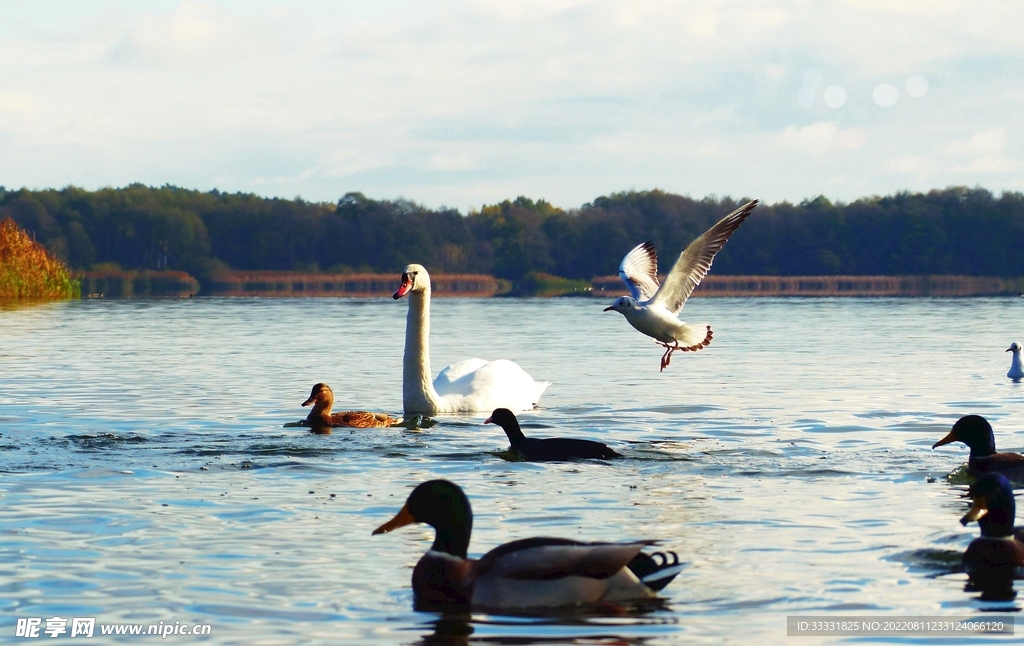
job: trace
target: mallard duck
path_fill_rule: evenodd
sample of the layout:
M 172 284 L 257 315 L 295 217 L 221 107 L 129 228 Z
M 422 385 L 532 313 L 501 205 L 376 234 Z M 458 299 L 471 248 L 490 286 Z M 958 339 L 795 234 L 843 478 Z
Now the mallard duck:
M 509 409 L 498 408 L 485 420 L 484 424 L 493 423 L 502 427 L 509 440 L 511 449 L 527 461 L 562 461 L 578 458 L 585 459 L 589 458 L 610 459 L 622 456 L 604 444 L 596 441 L 566 438 L 525 438 L 516 417 Z
M 334 402 L 333 390 L 326 383 L 317 383 L 312 388 L 310 396 L 302 405 L 303 407 L 312 405 L 313 407 L 306 419 L 304 425 L 316 428 L 331 427 L 346 427 L 365 428 L 388 427 L 401 423 L 401 419 L 395 418 L 383 413 L 376 413 L 364 411 L 358 411 L 330 412 Z
M 965 527 L 969 522 L 977 521 L 982 535 L 972 541 L 962 557 L 967 573 L 973 578 L 1010 578 L 1024 575 L 1024 528 L 1014 528 L 1015 504 L 1012 486 L 1008 479 L 999 473 L 989 473 L 980 477 L 970 487 L 968 496 L 974 500 L 972 508 L 960 521 Z
M 588 542 L 557 538 L 528 538 L 500 545 L 478 559 L 467 557 L 473 518 L 469 501 L 460 487 L 446 480 L 431 480 L 417 486 L 394 518 L 376 529 L 374 535 L 382 534 L 413 523 L 427 523 L 435 529 L 435 541 L 414 568 L 411 582 L 418 603 L 466 605 L 499 609 L 554 607 L 602 602 L 626 602 L 652 598 L 677 575 L 683 566 L 674 552 L 641 553 L 642 549 L 657 541 L 644 540 L 626 543 Z
M 933 445 L 932 449 L 957 441 L 964 443 L 970 448 L 968 466 L 972 475 L 977 476 L 990 472 L 1001 473 L 1013 479 L 1024 479 L 1024 455 L 1013 453 L 997 453 L 992 427 L 984 417 L 977 415 L 968 415 L 958 420 L 947 435 Z

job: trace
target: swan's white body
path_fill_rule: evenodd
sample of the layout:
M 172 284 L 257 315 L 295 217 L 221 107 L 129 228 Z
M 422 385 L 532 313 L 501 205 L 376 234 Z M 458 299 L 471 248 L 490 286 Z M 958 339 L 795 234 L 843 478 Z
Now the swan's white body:
M 1011 367 L 1006 376 L 1014 381 L 1018 381 L 1024 378 L 1024 366 L 1022 366 L 1021 355 L 1022 347 L 1015 342 L 1013 342 L 1010 347 L 1005 351 L 1012 352 L 1012 356 Z
M 759 201 L 754 199 L 726 216 L 694 241 L 682 252 L 668 274 L 663 284 L 659 282 L 657 267 L 657 254 L 652 242 L 639 244 L 625 256 L 620 266 L 619 275 L 630 292 L 630 296 L 620 297 L 604 311 L 619 311 L 635 329 L 652 338 L 666 348 L 661 364 L 661 370 L 665 370 L 674 351 L 696 351 L 708 346 L 713 338 L 711 326 L 706 324 L 685 324 L 677 318 L 686 301 L 708 272 L 715 256 L 735 231 L 750 214 Z
M 414 264 L 408 266 L 403 274 L 401 285 L 394 295 L 395 300 L 408 293 L 409 301 L 403 367 L 403 404 L 405 413 L 432 415 L 442 413 L 473 412 L 492 412 L 496 407 L 520 411 L 533 409 L 550 382 L 537 382 L 514 362 L 507 360 L 486 361 L 478 358 L 469 359 L 445 367 L 432 382 L 429 355 L 430 305 L 430 276 L 422 266 Z

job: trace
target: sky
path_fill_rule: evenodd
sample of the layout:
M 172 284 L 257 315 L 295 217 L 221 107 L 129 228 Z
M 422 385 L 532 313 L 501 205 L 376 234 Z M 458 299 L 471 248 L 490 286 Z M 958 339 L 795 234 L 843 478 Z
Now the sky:
M 7 188 L 120 187 L 134 182 L 330 202 L 354 190 L 376 199 L 404 198 L 434 208 L 445 206 L 465 212 L 522 195 L 571 209 L 613 192 L 657 189 L 698 198 L 712 196 L 797 202 L 821 195 L 843 203 L 867 196 L 967 185 L 999 192 L 1024 190 L 1024 4 L 1018 0 L 768 0 L 701 1 L 542 0 L 353 1 L 189 0 L 0 0 L 0 185 Z

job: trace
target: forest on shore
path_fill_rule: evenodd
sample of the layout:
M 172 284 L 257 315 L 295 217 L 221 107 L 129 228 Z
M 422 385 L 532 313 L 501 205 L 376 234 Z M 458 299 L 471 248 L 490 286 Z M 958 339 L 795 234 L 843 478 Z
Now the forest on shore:
M 173 270 L 186 272 L 200 280 L 224 270 L 265 270 L 344 273 L 398 273 L 414 261 L 437 273 L 488 274 L 514 283 L 538 272 L 580 281 L 615 274 L 622 256 L 638 243 L 651 239 L 660 252 L 662 272 L 691 240 L 748 198 L 692 198 L 654 190 L 613 193 L 573 209 L 562 209 L 542 200 L 518 197 L 464 215 L 451 208 L 432 209 L 407 200 L 375 200 L 358 193 L 347 193 L 335 203 L 326 203 L 133 184 L 122 188 L 26 190 L 0 189 L 0 220 L 9 216 L 56 257 L 75 270 Z M 1024 277 L 1024 193 L 1007 192 L 997 196 L 982 188 L 952 187 L 940 190 L 869 197 L 843 204 L 820 197 L 797 203 L 762 204 L 716 257 L 715 275 L 782 276 L 834 276 L 953 275 L 999 277 Z

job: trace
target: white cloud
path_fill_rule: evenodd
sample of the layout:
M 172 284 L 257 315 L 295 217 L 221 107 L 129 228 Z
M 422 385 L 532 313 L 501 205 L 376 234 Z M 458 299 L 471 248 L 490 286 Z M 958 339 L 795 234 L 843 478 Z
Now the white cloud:
M 1012 173 L 1020 170 L 1024 165 L 1021 161 L 1007 158 L 1000 155 L 990 155 L 976 158 L 965 164 L 959 164 L 952 166 L 950 170 L 954 172 L 964 172 L 974 174 L 997 174 Z
M 784 146 L 817 155 L 844 149 L 856 149 L 862 147 L 866 140 L 866 131 L 862 128 L 857 127 L 841 129 L 836 121 L 820 121 L 803 127 L 789 126 L 781 133 L 780 140 Z
M 784 77 L 786 73 L 786 66 L 782 64 L 767 63 L 763 65 L 766 75 L 773 80 L 778 80 Z
M 861 127 L 851 127 L 839 131 L 838 136 L 839 143 L 843 148 L 852 149 L 859 149 L 867 142 L 867 131 Z
M 835 148 L 838 142 L 838 126 L 836 122 L 830 121 L 823 121 L 799 128 L 792 126 L 787 127 L 781 136 L 781 140 L 784 145 L 795 149 L 814 154 L 821 154 Z
M 737 119 L 736 113 L 740 106 L 737 102 L 730 105 L 718 107 L 703 115 L 696 117 L 694 121 L 695 124 L 714 123 L 726 123 Z
M 443 3 L 289 3 L 282 0 L 76 1 L 72 20 L 49 4 L 17 1 L 6 4 L 0 31 L 0 183 L 10 186 L 119 185 L 133 181 L 232 190 L 259 190 L 331 201 L 350 189 L 381 197 L 405 196 L 435 204 L 505 199 L 492 191 L 544 196 L 558 205 L 574 206 L 611 190 L 657 187 L 696 195 L 749 193 L 797 201 L 833 185 L 844 200 L 903 188 L 902 177 L 931 173 L 937 182 L 968 185 L 989 177 L 996 191 L 1017 181 L 1018 163 L 1005 152 L 1024 149 L 1024 98 L 1014 64 L 1024 57 L 1017 26 L 1024 20 L 1024 4 L 995 1 L 898 3 L 850 0 L 813 6 L 796 0 L 694 0 L 623 3 L 612 0 L 455 0 Z M 872 88 L 887 83 L 903 84 L 915 74 L 927 78 L 927 93 L 883 109 L 872 102 Z M 945 144 L 936 133 L 976 133 Z M 979 132 L 976 124 L 1002 124 Z
M 903 0 L 899 2 L 890 2 L 886 0 L 846 0 L 846 2 L 854 7 L 865 9 L 875 13 L 909 15 L 913 16 L 930 15 L 948 15 L 957 11 L 963 4 L 962 0 Z
M 37 103 L 32 93 L 22 92 L 4 93 L 0 91 L 0 112 L 27 112 L 36 108 Z
M 685 23 L 686 29 L 692 35 L 704 38 L 712 38 L 717 34 L 718 19 L 713 11 L 703 11 L 694 15 Z
M 883 168 L 888 171 L 905 174 L 920 175 L 927 175 L 935 173 L 940 170 L 940 166 L 936 160 L 929 156 L 925 155 L 908 155 L 889 160 L 884 164 Z
M 726 158 L 731 156 L 730 152 L 719 138 L 713 138 L 699 144 L 692 149 L 692 154 L 698 158 Z
M 1005 147 L 1006 139 L 1006 128 L 998 127 L 978 132 L 965 141 L 952 142 L 945 147 L 945 154 L 952 156 L 965 156 L 970 157 L 989 156 L 1001 153 Z
M 437 153 L 429 156 L 425 167 L 434 170 L 443 170 L 447 171 L 456 170 L 463 170 L 475 168 L 477 165 L 473 155 L 467 151 L 459 151 L 461 152 L 443 153 Z
M 1010 173 L 1020 170 L 1024 165 L 1020 160 L 1010 159 L 1003 155 L 1007 140 L 1007 130 L 1001 126 L 980 131 L 964 141 L 958 141 L 948 144 L 944 151 L 947 156 L 956 159 L 949 170 L 970 174 L 999 174 Z

